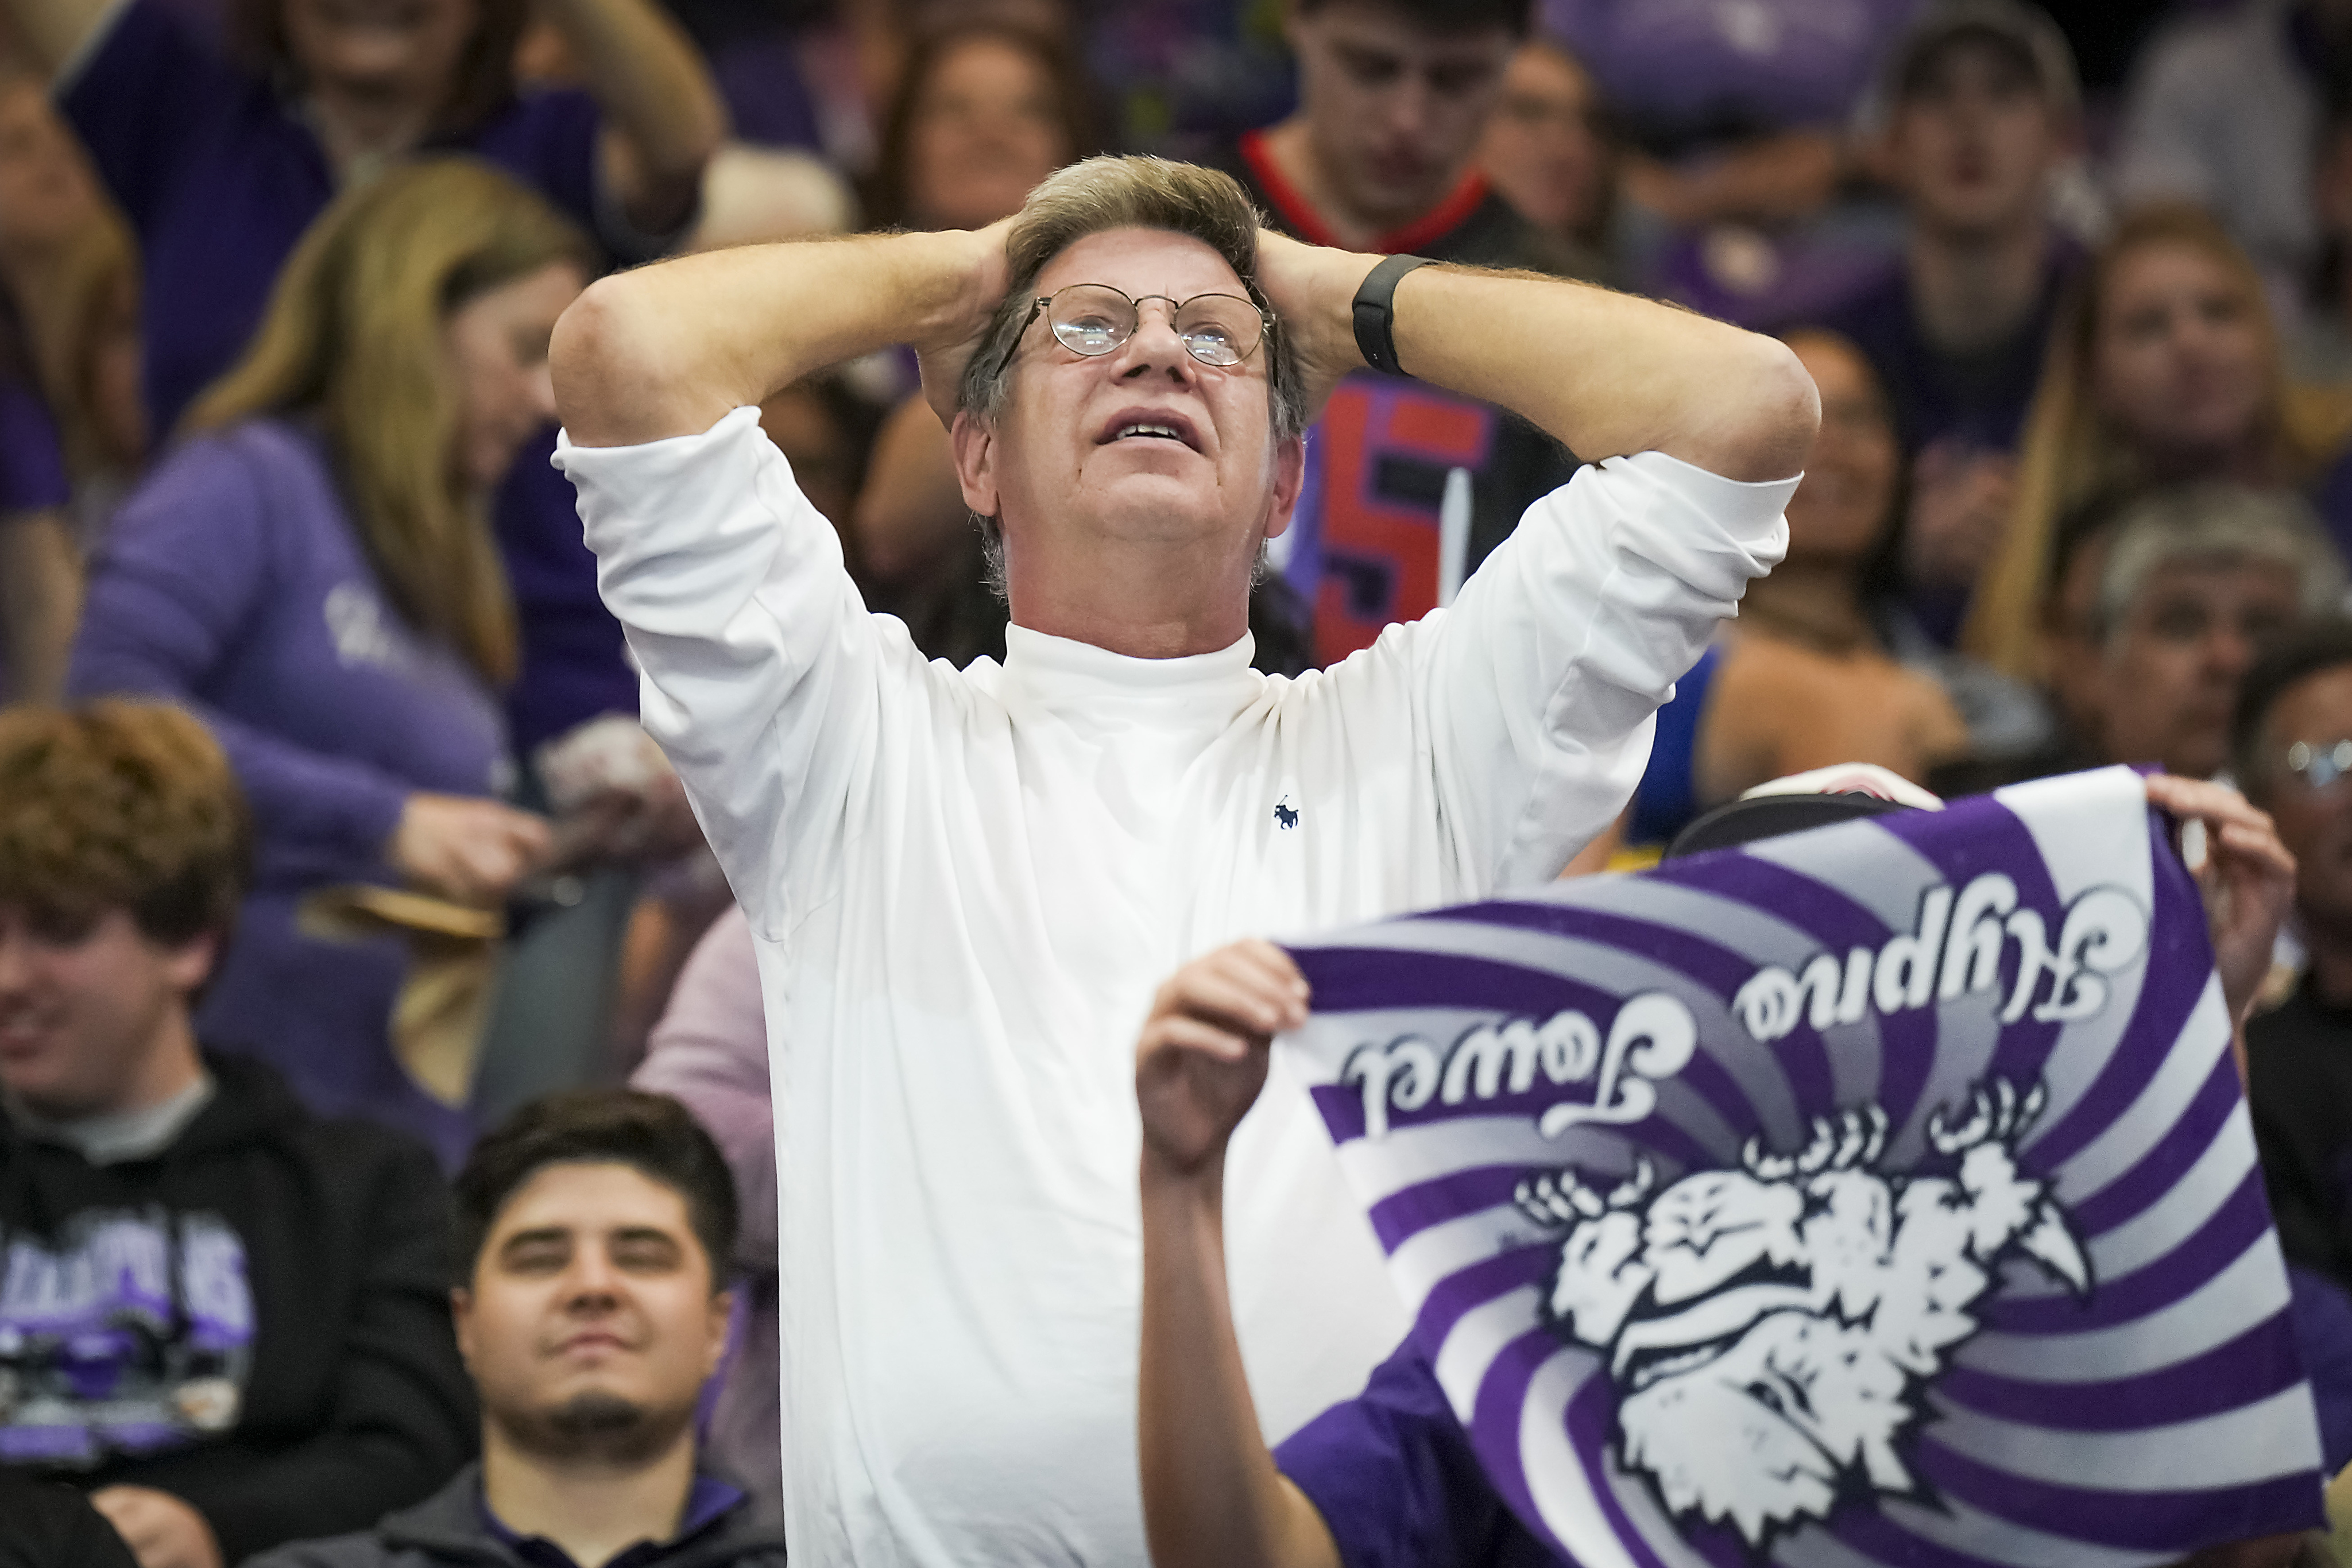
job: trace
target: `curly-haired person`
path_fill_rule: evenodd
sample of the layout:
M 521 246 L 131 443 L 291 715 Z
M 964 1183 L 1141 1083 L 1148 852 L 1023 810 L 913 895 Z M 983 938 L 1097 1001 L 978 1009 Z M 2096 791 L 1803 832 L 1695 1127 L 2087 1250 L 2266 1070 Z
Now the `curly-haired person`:
M 353 1529 L 427 1493 L 463 1463 L 473 1440 L 473 1405 L 445 1300 L 449 1235 L 447 1192 L 426 1149 L 385 1129 L 314 1119 L 264 1065 L 202 1050 L 189 1016 L 231 929 L 247 881 L 252 830 L 227 759 L 198 720 L 170 706 L 104 701 L 73 712 L 29 706 L 0 712 L 0 1246 L 10 1261 L 0 1287 L 0 1467 L 41 1473 L 82 1488 L 146 1568 L 219 1568 L 280 1542 Z

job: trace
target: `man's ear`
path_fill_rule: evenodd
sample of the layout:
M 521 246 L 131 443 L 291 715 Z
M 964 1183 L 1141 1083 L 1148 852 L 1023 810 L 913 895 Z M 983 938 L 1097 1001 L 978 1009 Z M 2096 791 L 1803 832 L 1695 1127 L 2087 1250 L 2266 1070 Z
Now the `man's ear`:
M 470 1374 L 474 1364 L 472 1321 L 471 1316 L 473 1302 L 469 1290 L 464 1286 L 452 1287 L 449 1292 L 449 1303 L 453 1325 L 461 1358 Z
M 994 464 L 994 433 L 990 426 L 969 410 L 960 410 L 950 428 L 957 475 L 964 504 L 981 517 L 998 515 L 998 495 Z
M 717 1371 L 725 1355 L 730 1337 L 729 1331 L 736 1299 L 735 1291 L 731 1289 L 714 1293 L 710 1298 L 707 1323 L 707 1343 L 703 1374 L 706 1378 Z
M 1303 489 L 1304 462 L 1304 438 L 1294 436 L 1280 443 L 1274 453 L 1275 480 L 1262 538 L 1270 539 L 1280 537 L 1289 528 Z
M 206 932 L 169 949 L 165 956 L 165 977 L 172 987 L 184 997 L 191 996 L 204 986 L 214 971 L 222 944 L 219 933 Z

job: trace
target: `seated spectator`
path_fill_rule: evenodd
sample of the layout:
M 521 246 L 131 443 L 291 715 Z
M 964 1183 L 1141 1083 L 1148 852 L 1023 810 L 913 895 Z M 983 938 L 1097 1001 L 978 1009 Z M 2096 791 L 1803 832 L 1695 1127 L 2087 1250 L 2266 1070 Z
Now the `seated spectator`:
M 2045 12 L 2009 0 L 1940 0 L 1910 31 L 1886 73 L 1886 169 L 1906 202 L 1905 254 L 1877 279 L 1821 317 L 1868 355 L 1890 402 L 1912 476 L 1903 559 L 1906 596 L 1927 633 L 1947 647 L 1955 640 L 1969 593 L 2005 524 L 2014 497 L 2014 452 L 2065 285 L 2080 256 L 2050 220 L 2053 179 L 2077 141 L 2078 89 L 2067 44 Z
M 706 1468 L 746 1490 L 750 1515 L 779 1528 L 782 1522 L 777 1255 L 778 1231 L 776 1155 L 765 1020 L 753 938 L 747 917 L 730 905 L 704 936 L 677 981 L 667 1010 L 652 1032 L 646 1058 L 630 1078 L 634 1088 L 677 1097 L 710 1135 L 728 1161 L 740 1204 L 740 1222 L 727 1265 L 743 1299 L 743 1327 L 710 1411 L 704 1454 Z
M 1623 283 L 1615 226 L 1619 154 L 1613 123 L 1589 71 L 1554 39 L 1532 36 L 1520 44 L 1506 70 L 1500 97 L 1483 134 L 1476 157 L 1480 171 L 1507 204 L 1537 229 L 1566 248 L 1564 271 L 1608 285 Z
M 470 1439 L 470 1405 L 443 1291 L 449 1269 L 447 1194 L 427 1151 L 383 1129 L 315 1119 L 262 1064 L 204 1050 L 190 1014 L 236 920 L 249 853 L 250 824 L 226 758 L 197 720 L 166 706 L 104 702 L 73 713 L 28 706 L 0 715 L 0 1241 L 9 1260 L 0 1307 L 0 1464 L 65 1479 L 89 1494 L 145 1568 L 220 1568 L 283 1541 L 349 1529 L 426 1494 L 464 1459 Z
M 1054 170 L 1097 150 L 1084 78 L 1067 52 L 1047 37 L 994 21 L 953 26 L 922 41 L 912 53 L 884 120 L 880 162 L 867 190 L 868 222 L 875 226 L 980 229 L 1014 212 L 1029 190 Z M 922 653 L 961 667 L 979 656 L 1003 659 L 1007 611 L 989 585 L 982 540 L 958 486 L 948 433 L 907 375 L 902 396 L 877 435 L 868 482 L 857 499 L 849 552 L 872 610 L 901 618 Z
M 2113 160 L 2115 183 L 2126 201 L 2190 201 L 2212 212 L 2252 259 L 2278 307 L 2291 308 L 2318 253 L 2320 237 L 2312 204 L 2313 171 L 2327 84 L 2352 69 L 2352 6 L 2336 0 L 2247 0 L 2236 5 L 2190 7 L 2147 43 L 2135 70 Z
M 2052 534 L 2060 517 L 2100 491 L 2121 485 L 2225 480 L 2243 485 L 2314 488 L 2322 496 L 2322 515 L 2340 549 L 2352 539 L 2352 478 L 2342 461 L 2342 430 L 2285 383 L 2277 336 L 2259 280 L 2247 258 L 2210 216 L 2191 207 L 2147 208 L 2126 216 L 2091 260 L 2059 327 L 2022 437 L 2014 509 L 1974 595 L 1961 645 L 2018 679 L 2038 679 L 2039 609 L 2047 593 Z
M 1528 32 L 1529 0 L 1303 0 L 1288 12 L 1284 30 L 1297 61 L 1298 106 L 1281 121 L 1241 136 L 1223 163 L 1279 231 L 1307 243 L 1566 274 L 1569 258 L 1489 187 L 1475 161 L 1511 58 Z M 1568 480 L 1575 463 L 1555 441 L 1495 406 L 1369 369 L 1346 377 L 1326 404 L 1311 439 L 1310 478 L 1273 559 L 1282 570 L 1285 606 L 1311 623 L 1311 648 L 1300 662 L 1328 665 L 1372 643 L 1388 624 L 1417 619 L 1441 603 L 1448 576 L 1448 509 L 1461 518 L 1459 571 L 1465 580 L 1537 499 Z M 1267 655 L 1268 616 L 1253 609 L 1260 669 L 1287 670 Z
M 1270 1451 L 1261 1431 L 1235 1335 L 1222 1257 L 1227 1142 L 1265 1081 L 1271 1034 L 1307 1021 L 1309 988 L 1287 953 L 1267 942 L 1244 940 L 1194 960 L 1160 988 L 1137 1045 L 1136 1090 L 1143 1124 L 1141 1173 L 1145 1283 L 1139 1395 L 1143 1510 L 1156 1568 L 1355 1568 L 1440 1562 L 1453 1568 L 1536 1568 L 1558 1563 L 1517 1521 L 1481 1466 L 1432 1361 L 1410 1337 L 1374 1372 L 1361 1396 L 1336 1404 Z M 2161 809 L 2205 821 L 2228 894 L 2209 904 L 2225 1005 L 2240 1019 L 2251 1006 L 2284 905 L 2285 857 L 2265 820 L 2232 791 L 2191 779 L 2149 779 L 2147 795 Z M 1777 815 L 1763 831 L 1715 820 L 1694 830 L 1711 849 L 1790 830 Z M 1843 796 L 1817 800 L 1819 823 L 1863 815 Z
M 1979 711 L 1976 737 L 1935 674 L 1896 662 L 1884 631 L 1902 464 L 1889 413 L 1868 364 L 1852 344 L 1832 333 L 1801 329 L 1786 338 L 1819 389 L 1822 418 L 1803 480 L 1787 507 L 1790 549 L 1772 573 L 1749 584 L 1739 612 L 1658 715 L 1657 736 L 1626 833 L 1634 845 L 1664 845 L 1695 815 L 1769 779 L 1843 761 L 1875 763 L 1917 783 L 1935 767 L 1970 752 L 2028 751 L 2040 740 L 2038 716 L 2015 716 L 2022 692 L 1995 692 L 1963 671 L 1955 684 Z
M 2291 997 L 2248 1024 L 2250 1094 L 2273 1217 L 2288 1258 L 2352 1288 L 2352 622 L 2333 619 L 2314 623 L 2273 651 L 2248 675 L 2233 727 L 2235 768 L 2250 799 L 2273 815 L 2282 840 L 2296 859 L 2295 926 L 2308 960 Z
M 482 1456 L 429 1499 L 357 1533 L 290 1546 L 256 1560 L 250 1568 L 467 1568 L 489 1564 L 648 1568 L 782 1568 L 783 1535 L 752 1521 L 742 1491 L 698 1469 L 694 1420 L 699 1391 L 724 1354 L 732 1302 L 721 1268 L 737 1230 L 735 1191 L 719 1150 L 674 1100 L 628 1091 L 597 1090 L 558 1094 L 523 1107 L 477 1147 L 457 1181 L 465 1281 L 451 1291 L 460 1342 L 481 1403 Z
M 2195 779 L 2221 776 L 2231 760 L 2230 723 L 2242 683 L 2256 659 L 2305 620 L 2341 608 L 2346 570 L 2316 527 L 2308 507 L 2290 493 L 2216 482 L 2101 497 L 2069 518 L 2061 534 L 2060 566 L 2042 617 L 2062 730 L 2040 756 L 1938 772 L 1935 786 L 1944 793 L 1969 792 L 2023 779 L 2107 763 L 2159 763 L 2167 771 Z
M 549 848 L 546 825 L 494 798 L 513 775 L 499 690 L 517 670 L 515 619 L 485 516 L 509 463 L 552 408 L 544 353 L 555 318 L 582 287 L 587 263 L 580 234 L 547 204 L 484 164 L 457 159 L 409 164 L 354 191 L 320 222 L 289 265 L 254 350 L 191 413 L 195 433 L 122 507 L 96 565 L 70 681 L 78 694 L 153 693 L 188 704 L 215 728 L 255 803 L 262 829 L 257 882 L 201 1018 L 208 1037 L 273 1063 L 316 1110 L 373 1114 L 427 1137 L 452 1164 L 470 1137 L 464 1114 L 417 1088 L 394 1060 L 385 1035 L 407 963 L 400 941 L 326 942 L 299 929 L 297 907 L 310 892 L 343 883 L 404 883 L 458 903 L 495 908 Z

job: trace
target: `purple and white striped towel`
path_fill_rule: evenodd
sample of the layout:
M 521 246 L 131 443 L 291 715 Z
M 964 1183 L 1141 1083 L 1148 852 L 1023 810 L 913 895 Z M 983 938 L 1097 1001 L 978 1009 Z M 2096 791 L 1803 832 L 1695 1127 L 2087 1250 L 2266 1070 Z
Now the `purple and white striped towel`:
M 1496 1486 L 1527 1526 L 1583 1568 L 1864 1568 L 1864 1564 L 2108 1568 L 2167 1563 L 2200 1545 L 2321 1522 L 2318 1439 L 2197 891 L 2125 768 L 2042 781 L 1932 811 L 1872 818 L 1525 895 L 1379 923 L 1294 946 L 1315 991 L 1315 1019 L 1281 1048 L 1313 1093 L 1414 1317 L 1413 1331 Z

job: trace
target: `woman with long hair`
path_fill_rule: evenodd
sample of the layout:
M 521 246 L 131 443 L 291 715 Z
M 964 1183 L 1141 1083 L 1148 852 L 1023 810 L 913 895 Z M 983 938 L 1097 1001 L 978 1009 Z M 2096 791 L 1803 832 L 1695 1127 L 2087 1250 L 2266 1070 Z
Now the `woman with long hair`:
M 2022 438 L 2015 508 L 1977 587 L 1961 639 L 1967 651 L 2018 679 L 2041 679 L 2042 612 L 2057 520 L 2098 493 L 2137 485 L 2224 480 L 2256 486 L 2323 489 L 2343 452 L 2348 423 L 2343 398 L 2290 383 L 2261 278 L 2246 255 L 2210 215 L 2197 206 L 2159 204 L 2126 215 L 2084 269 L 2054 336 Z M 2341 549 L 2350 518 L 2327 517 Z
M 583 287 L 593 258 L 586 238 L 549 205 L 485 164 L 457 159 L 413 162 L 341 199 L 296 247 L 250 350 L 191 408 L 190 436 L 121 507 L 95 566 L 70 678 L 76 694 L 152 693 L 182 702 L 211 722 L 236 766 L 261 825 L 255 890 L 197 1020 L 206 1040 L 267 1057 L 320 1110 L 370 1112 L 461 1149 L 463 1120 L 417 1091 L 392 1060 L 385 1030 L 406 961 L 397 942 L 324 943 L 297 929 L 297 903 L 318 886 L 360 882 L 411 886 L 449 900 L 494 907 L 547 851 L 545 826 L 496 799 L 513 775 L 499 694 L 517 668 L 515 613 L 488 519 L 488 502 L 521 447 L 552 412 L 545 351 L 556 318 Z

